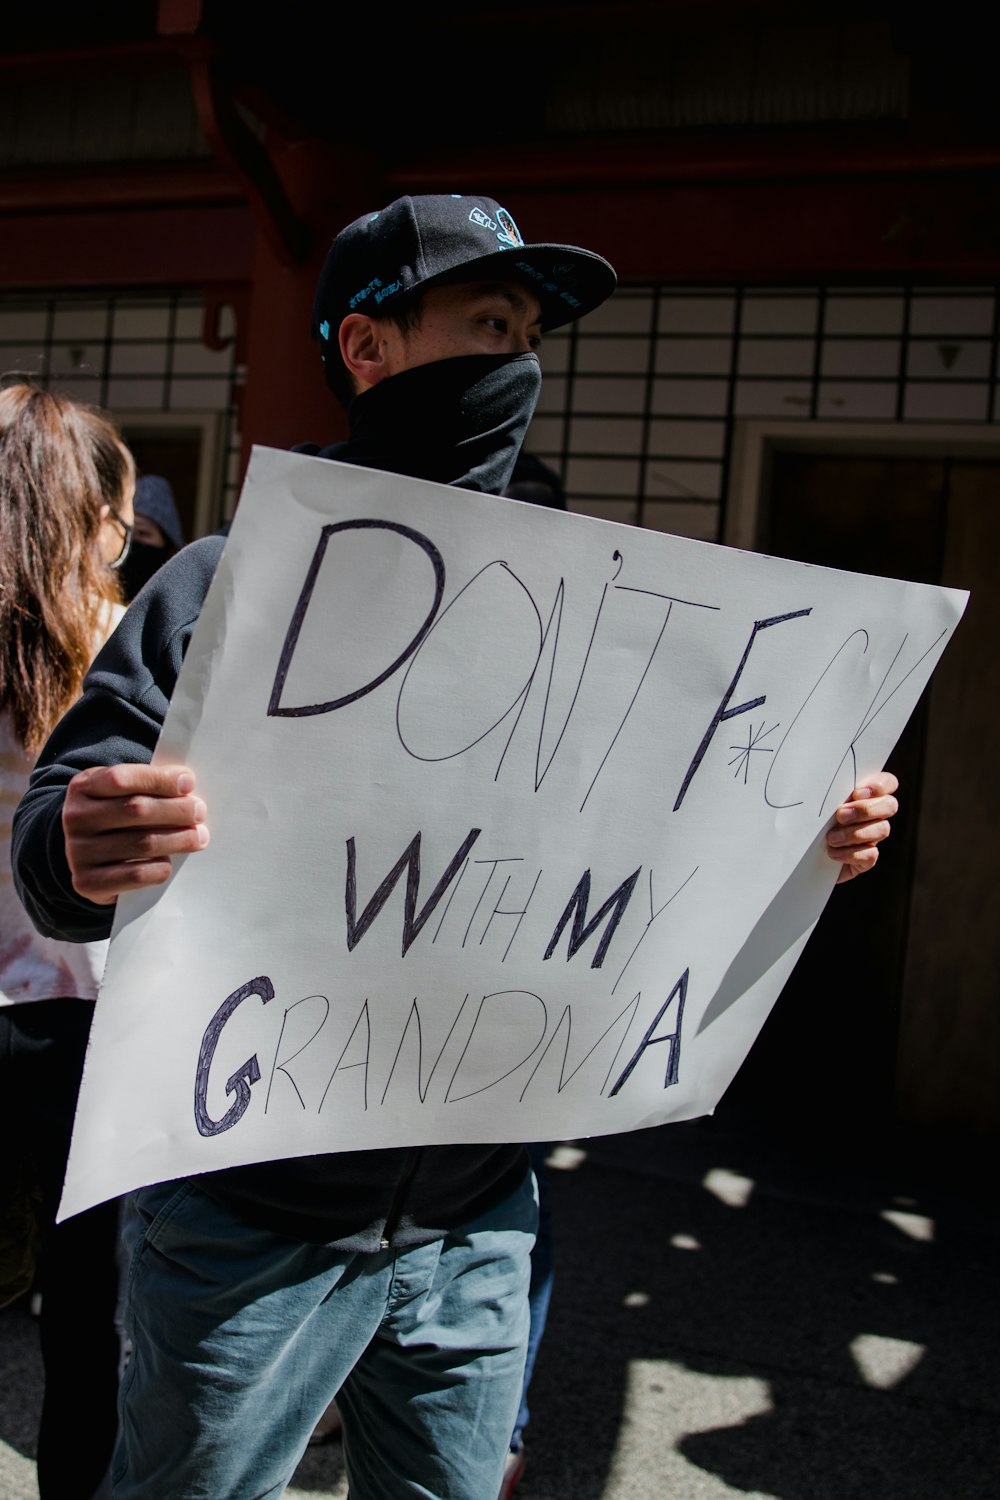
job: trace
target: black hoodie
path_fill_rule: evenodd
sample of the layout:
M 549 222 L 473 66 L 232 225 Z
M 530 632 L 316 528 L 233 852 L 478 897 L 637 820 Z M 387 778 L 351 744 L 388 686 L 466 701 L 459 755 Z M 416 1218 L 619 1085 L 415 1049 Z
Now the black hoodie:
M 82 942 L 109 935 L 114 907 L 94 905 L 74 892 L 65 855 L 60 813 L 71 776 L 89 766 L 150 761 L 191 635 L 226 542 L 223 533 L 193 543 L 171 559 L 140 593 L 88 674 L 83 695 L 57 726 L 42 753 L 15 818 L 12 845 L 15 880 L 22 901 L 41 933 Z M 316 1155 L 227 1169 L 197 1177 L 198 1187 L 252 1223 L 284 1235 L 358 1252 L 423 1243 L 486 1212 L 517 1188 L 527 1168 L 523 1146 L 455 1145 Z M 405 371 L 357 398 L 350 409 L 351 435 L 345 444 L 311 453 L 496 494 L 505 489 L 538 395 L 541 374 L 534 354 L 509 357 L 473 356 L 442 361 Z

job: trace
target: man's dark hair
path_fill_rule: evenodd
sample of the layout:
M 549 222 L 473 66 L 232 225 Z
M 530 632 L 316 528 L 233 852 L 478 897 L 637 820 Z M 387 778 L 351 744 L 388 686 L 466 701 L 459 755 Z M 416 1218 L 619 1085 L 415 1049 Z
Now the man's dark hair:
M 330 341 L 330 354 L 324 361 L 324 369 L 327 385 L 346 411 L 358 393 L 355 387 L 353 378 L 342 358 L 338 339 Z M 417 293 L 408 301 L 391 312 L 377 315 L 371 313 L 374 322 L 394 325 L 405 338 L 421 325 L 422 317 L 422 293 Z

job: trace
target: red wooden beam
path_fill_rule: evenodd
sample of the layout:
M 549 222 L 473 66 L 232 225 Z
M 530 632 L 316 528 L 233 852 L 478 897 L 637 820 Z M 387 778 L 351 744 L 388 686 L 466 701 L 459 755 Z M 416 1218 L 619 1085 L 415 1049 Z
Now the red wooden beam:
M 254 208 L 262 234 L 267 238 L 279 260 L 289 265 L 302 264 L 307 254 L 310 236 L 308 227 L 296 213 L 270 155 L 239 114 L 229 82 L 217 60 L 195 56 L 191 63 L 191 79 L 200 126 L 215 159 L 228 170 Z
M 244 194 L 231 175 L 210 162 L 173 165 L 152 164 L 144 167 L 106 168 L 98 166 L 67 169 L 20 171 L 0 176 L 0 213 L 47 213 L 104 208 L 214 204 L 245 202 Z
M 247 204 L 217 206 L 111 210 L 65 214 L 37 214 L 5 219 L 0 237 L 0 282 L 8 289 L 158 286 L 200 286 L 212 282 L 244 282 L 251 278 L 256 236 L 254 220 Z
M 781 281 L 926 279 L 994 280 L 1000 277 L 1000 194 L 985 192 L 981 178 L 923 179 L 899 178 L 853 182 L 682 184 L 660 187 L 512 192 L 503 198 L 526 239 L 581 244 L 609 257 L 623 281 Z
M 596 142 L 584 140 L 539 142 L 523 147 L 487 148 L 444 156 L 428 156 L 389 167 L 386 179 L 401 192 L 466 192 L 483 182 L 490 192 L 549 187 L 581 188 L 662 185 L 674 183 L 855 178 L 997 171 L 1000 167 L 1000 142 L 895 140 L 885 135 L 863 137 L 842 131 L 835 136 L 751 139 L 736 134 L 711 141 L 625 138 Z

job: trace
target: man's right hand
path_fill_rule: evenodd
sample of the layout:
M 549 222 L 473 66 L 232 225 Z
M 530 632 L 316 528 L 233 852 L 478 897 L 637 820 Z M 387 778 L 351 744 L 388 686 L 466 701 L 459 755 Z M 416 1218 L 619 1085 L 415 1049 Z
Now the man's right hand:
M 69 781 L 62 816 L 67 858 L 75 891 L 96 904 L 112 904 L 121 893 L 163 883 L 171 876 L 171 855 L 198 851 L 209 843 L 205 804 L 195 793 L 195 777 L 187 767 L 122 764 L 109 767 L 93 767 L 78 774 Z

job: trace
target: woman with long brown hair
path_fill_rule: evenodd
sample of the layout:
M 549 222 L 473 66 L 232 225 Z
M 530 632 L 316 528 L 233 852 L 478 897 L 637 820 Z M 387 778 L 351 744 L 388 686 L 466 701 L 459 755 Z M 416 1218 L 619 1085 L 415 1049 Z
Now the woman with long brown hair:
M 4 1276 L 8 1299 L 28 1284 L 31 1255 L 17 1266 L 17 1222 L 27 1251 L 23 1205 L 31 1201 L 37 1223 L 42 1291 L 41 1330 L 45 1391 L 38 1443 L 38 1475 L 41 1500 L 90 1500 L 108 1467 L 115 1438 L 119 1342 L 115 1329 L 117 1204 L 106 1204 L 54 1225 L 89 1029 L 107 943 L 71 944 L 39 935 L 19 903 L 10 875 L 10 821 L 47 734 L 80 692 L 85 672 L 124 611 L 117 572 L 131 541 L 135 464 L 111 421 L 101 412 L 24 383 L 0 389 L 0 975 L 0 1209 L 5 1227 Z

